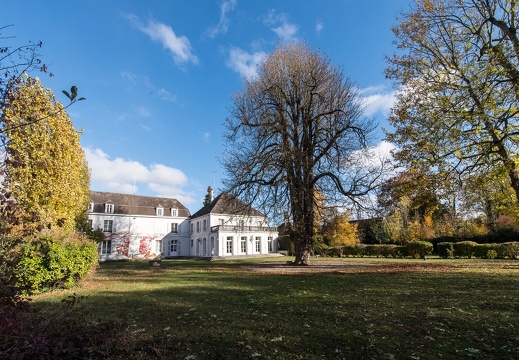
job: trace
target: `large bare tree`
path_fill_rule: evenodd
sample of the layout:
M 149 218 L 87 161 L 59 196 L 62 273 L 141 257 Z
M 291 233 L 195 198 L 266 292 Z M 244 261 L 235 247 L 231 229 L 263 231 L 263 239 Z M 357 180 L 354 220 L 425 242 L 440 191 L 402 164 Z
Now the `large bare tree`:
M 280 46 L 268 56 L 259 68 L 257 77 L 244 79 L 244 88 L 234 95 L 230 116 L 226 123 L 227 150 L 224 154 L 223 162 L 228 178 L 223 182 L 229 190 L 249 204 L 255 204 L 267 213 L 284 212 L 289 215 L 291 239 L 295 246 L 295 265 L 309 264 L 317 214 L 323 206 L 323 195 L 328 203 L 349 200 L 354 202 L 372 189 L 376 177 L 373 167 L 361 162 L 366 158 L 362 154 L 375 127 L 373 120 L 363 116 L 363 107 L 359 91 L 337 66 L 333 66 L 326 55 L 312 50 L 305 44 L 297 42 Z

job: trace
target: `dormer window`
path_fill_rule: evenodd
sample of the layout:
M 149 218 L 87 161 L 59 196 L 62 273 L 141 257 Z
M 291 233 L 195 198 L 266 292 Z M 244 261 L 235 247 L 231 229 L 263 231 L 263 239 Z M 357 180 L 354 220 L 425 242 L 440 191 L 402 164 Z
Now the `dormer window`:
M 114 213 L 114 204 L 109 203 L 105 203 L 105 213 Z
M 171 216 L 173 217 L 177 217 L 178 215 L 178 209 L 176 208 L 171 208 Z
M 93 212 L 94 210 L 94 202 L 89 202 L 89 203 L 87 211 L 89 212 Z
M 164 214 L 164 208 L 160 207 L 157 207 L 156 210 L 156 216 L 163 216 Z

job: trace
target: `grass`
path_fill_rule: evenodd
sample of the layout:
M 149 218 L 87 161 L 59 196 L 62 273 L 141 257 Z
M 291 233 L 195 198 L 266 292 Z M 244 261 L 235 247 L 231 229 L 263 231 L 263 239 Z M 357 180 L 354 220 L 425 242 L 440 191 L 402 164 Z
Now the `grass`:
M 426 260 L 345 259 L 347 267 L 326 268 L 326 272 L 303 271 L 299 273 L 284 271 L 284 265 L 274 269 L 267 266 L 258 271 L 252 264 L 270 262 L 273 268 L 277 258 L 231 261 L 163 260 L 160 268 L 150 268 L 147 262 L 121 262 L 103 263 L 93 276 L 76 289 L 58 291 L 34 298 L 32 306 L 33 312 L 26 315 L 25 321 L 32 321 L 32 333 L 47 339 L 39 342 L 48 348 L 39 353 L 51 357 L 130 359 L 254 359 L 442 359 L 462 358 L 485 359 L 516 359 L 519 349 L 519 262 L 498 260 Z M 329 259 L 320 259 L 313 264 L 322 269 Z

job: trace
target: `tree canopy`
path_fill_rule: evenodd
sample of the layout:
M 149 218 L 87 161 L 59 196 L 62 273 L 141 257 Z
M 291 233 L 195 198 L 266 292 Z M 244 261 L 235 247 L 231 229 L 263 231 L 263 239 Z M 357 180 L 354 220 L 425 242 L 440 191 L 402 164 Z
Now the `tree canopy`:
M 413 9 L 403 14 L 400 23 L 393 29 L 398 47 L 398 52 L 388 59 L 387 77 L 394 80 L 399 90 L 389 121 L 395 130 L 387 132 L 387 138 L 399 146 L 396 158 L 409 168 L 433 171 L 445 178 L 455 178 L 465 183 L 469 177 L 484 174 L 496 174 L 497 178 L 503 178 L 498 174 L 506 174 L 509 186 L 514 190 L 516 206 L 519 198 L 518 142 L 519 138 L 518 119 L 519 109 L 519 38 L 516 30 L 519 5 L 515 1 L 503 0 L 417 0 Z
M 39 80 L 22 75 L 11 82 L 5 95 L 0 120 L 3 130 L 0 136 L 5 153 L 5 158 L 3 162 L 2 201 L 1 211 L 2 215 L 4 231 L 31 230 L 54 227 L 70 230 L 74 228 L 75 222 L 86 210 L 89 199 L 89 172 L 85 156 L 79 141 L 80 135 L 75 129 L 62 104 L 55 99 L 51 90 L 44 88 Z
M 230 191 L 247 202 L 278 213 L 288 212 L 290 219 L 291 238 L 295 246 L 296 264 L 308 264 L 311 247 L 315 231 L 315 219 L 321 205 L 323 196 L 330 201 L 349 200 L 354 202 L 372 189 L 377 174 L 374 168 L 367 166 L 363 154 L 375 126 L 372 119 L 363 117 L 363 107 L 358 90 L 350 79 L 346 78 L 340 68 L 332 65 L 326 55 L 312 50 L 305 44 L 297 42 L 280 46 L 270 54 L 259 68 L 257 77 L 244 79 L 244 88 L 233 96 L 233 105 L 226 123 L 227 149 L 222 160 L 228 176 L 224 183 Z

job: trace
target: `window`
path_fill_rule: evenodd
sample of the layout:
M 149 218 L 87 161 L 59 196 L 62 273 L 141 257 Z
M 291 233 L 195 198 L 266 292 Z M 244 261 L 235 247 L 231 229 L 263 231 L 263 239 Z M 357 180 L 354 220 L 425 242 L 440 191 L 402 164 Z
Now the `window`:
M 207 251 L 207 242 L 206 238 L 203 238 L 203 255 L 206 255 Z
M 178 209 L 175 208 L 171 208 L 171 216 L 173 217 L 177 217 L 178 215 Z
M 194 245 L 194 241 L 195 240 L 191 239 L 191 247 L 195 246 Z
M 105 213 L 114 213 L 114 204 L 109 203 L 105 203 Z
M 90 229 L 93 229 L 93 221 L 92 219 L 88 219 L 87 222 Z
M 170 252 L 175 253 L 178 251 L 178 240 L 171 240 L 170 247 Z
M 268 250 L 269 252 L 273 252 L 274 251 L 273 248 L 273 239 L 272 237 L 268 237 Z
M 195 224 L 191 223 L 191 233 L 195 232 L 194 231 L 194 225 Z
M 171 232 L 174 233 L 178 233 L 178 223 L 171 223 Z
M 92 202 L 90 202 L 88 206 L 88 207 L 87 211 L 89 212 L 93 212 L 94 210 L 94 203 Z
M 154 253 L 158 254 L 161 253 L 162 253 L 162 240 L 155 240 L 154 245 Z
M 244 229 L 244 220 L 240 220 L 239 223 L 239 227 L 242 229 Z
M 261 244 L 261 237 L 256 237 L 255 240 L 255 250 L 258 254 L 261 250 L 260 246 Z
M 164 214 L 164 209 L 161 207 L 157 207 L 156 210 L 156 216 L 163 216 Z
M 232 236 L 228 236 L 227 238 L 226 245 L 226 250 L 228 254 L 231 254 L 232 252 L 233 238 Z
M 242 253 L 246 253 L 246 242 L 247 238 L 246 236 L 242 236 L 241 239 L 241 251 Z
M 211 237 L 211 241 L 210 245 L 211 249 L 211 254 L 215 254 L 214 253 L 215 246 L 214 237 Z
M 219 226 L 223 226 L 224 224 L 224 219 L 218 219 L 218 222 Z
M 103 254 L 111 254 L 111 245 L 112 241 L 110 240 L 105 240 L 100 243 L 100 253 Z
M 207 229 L 207 221 L 205 218 L 203 221 L 203 231 L 206 231 Z
M 196 223 L 196 231 L 199 232 L 200 232 L 200 223 L 198 220 Z
M 104 220 L 103 227 L 103 232 L 112 232 L 113 230 L 113 220 Z

